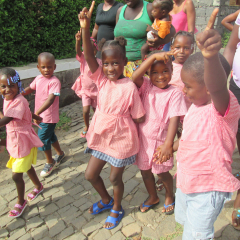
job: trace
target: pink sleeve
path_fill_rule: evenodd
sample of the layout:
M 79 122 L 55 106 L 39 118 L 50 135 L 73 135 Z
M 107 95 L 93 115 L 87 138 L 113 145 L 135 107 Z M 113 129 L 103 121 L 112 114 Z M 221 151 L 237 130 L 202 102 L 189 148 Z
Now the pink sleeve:
M 151 84 L 150 79 L 151 78 L 145 77 L 143 77 L 143 83 L 141 87 L 139 89 L 139 94 L 142 95 L 149 90 Z
M 84 55 L 84 53 L 82 53 L 80 57 L 77 55 L 76 54 L 76 59 L 81 63 L 85 60 Z
M 37 76 L 30 85 L 30 87 L 32 90 L 36 90 L 36 81 L 38 78 Z
M 139 94 L 138 90 L 137 92 L 137 87 L 135 87 L 134 91 L 133 89 L 132 99 L 130 107 L 131 109 L 130 108 L 130 113 L 133 119 L 137 119 L 143 117 L 145 115 L 145 111 L 141 100 Z
M 98 69 L 92 74 L 89 75 L 89 76 L 97 86 L 100 89 L 106 81 L 108 81 L 107 77 L 104 74 L 102 68 L 103 67 L 99 65 Z
M 235 22 L 236 25 L 240 25 L 240 13 L 239 13 L 237 18 Z
M 60 96 L 61 83 L 60 82 L 58 79 L 55 79 L 51 81 L 49 85 L 49 95 L 53 93 L 54 95 L 59 96 Z
M 4 112 L 4 116 L 9 117 L 15 118 L 16 119 L 20 119 L 20 121 L 23 117 L 25 113 L 25 107 L 23 102 L 18 98 L 14 100 L 13 101 L 9 106 Z
M 180 91 L 176 89 L 178 91 L 174 91 L 170 99 L 169 104 L 169 118 L 171 118 L 177 116 L 183 116 L 187 113 L 187 109 L 184 97 L 181 91 Z

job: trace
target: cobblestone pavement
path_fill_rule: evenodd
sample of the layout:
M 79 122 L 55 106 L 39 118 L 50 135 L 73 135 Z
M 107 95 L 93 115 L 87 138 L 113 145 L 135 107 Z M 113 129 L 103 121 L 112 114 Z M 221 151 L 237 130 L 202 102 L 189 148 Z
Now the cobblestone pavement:
M 66 153 L 66 157 L 60 167 L 53 172 L 52 175 L 45 179 L 40 178 L 44 186 L 44 192 L 34 201 L 29 203 L 22 216 L 13 220 L 7 216 L 8 211 L 13 208 L 17 197 L 15 186 L 11 178 L 11 170 L 5 167 L 8 157 L 7 153 L 1 154 L 0 197 L 0 238 L 12 240 L 17 239 L 21 240 L 36 239 L 46 240 L 53 239 L 83 240 L 88 239 L 99 240 L 103 240 L 107 239 L 112 240 L 130 239 L 135 240 L 145 239 L 152 240 L 158 239 L 165 240 L 181 240 L 182 229 L 180 225 L 176 225 L 174 215 L 168 216 L 161 213 L 164 201 L 164 190 L 159 193 L 160 203 L 156 208 L 145 213 L 140 213 L 137 208 L 148 196 L 142 180 L 141 175 L 137 167 L 133 165 L 126 168 L 123 177 L 125 188 L 122 204 L 125 211 L 125 215 L 119 226 L 111 230 L 106 230 L 102 227 L 109 213 L 108 211 L 95 216 L 88 214 L 87 210 L 93 203 L 99 200 L 99 195 L 84 178 L 84 173 L 90 156 L 83 153 L 86 144 L 85 140 L 79 137 L 80 131 L 84 126 L 81 109 L 81 102 L 79 101 L 61 109 L 64 112 L 72 119 L 71 125 L 69 131 L 60 130 L 56 132 L 61 146 Z M 233 201 L 229 201 L 225 206 L 222 212 L 215 223 L 215 239 L 222 240 L 240 240 L 240 231 L 236 231 L 230 224 Z M 106 165 L 101 175 L 110 194 L 114 193 L 109 178 L 110 167 Z M 38 176 L 45 162 L 45 158 L 43 153 L 39 151 L 37 165 L 35 166 Z M 233 170 L 234 173 L 240 170 L 240 162 L 236 150 L 234 155 Z M 25 173 L 24 178 L 26 185 L 26 194 L 33 190 L 33 185 Z M 175 174 L 176 167 L 170 173 Z M 235 198 L 236 192 L 233 197 Z

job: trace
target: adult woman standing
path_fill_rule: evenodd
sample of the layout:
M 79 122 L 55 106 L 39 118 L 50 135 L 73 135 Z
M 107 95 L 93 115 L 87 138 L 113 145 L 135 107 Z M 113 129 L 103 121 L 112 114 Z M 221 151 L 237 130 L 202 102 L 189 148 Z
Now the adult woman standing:
M 104 0 L 104 3 L 100 3 L 97 8 L 96 14 L 95 25 L 92 33 L 92 37 L 97 40 L 98 43 L 103 37 L 107 40 L 113 40 L 114 38 L 114 28 L 116 24 L 116 18 L 117 10 L 124 4 L 113 0 Z M 97 57 L 101 59 L 101 55 L 99 51 L 98 50 Z
M 117 24 L 114 30 L 114 37 L 123 36 L 127 39 L 126 54 L 129 61 L 125 69 L 124 75 L 131 78 L 132 73 L 137 66 L 141 63 L 141 48 L 144 43 L 145 45 L 147 33 L 146 31 L 147 25 L 152 25 L 154 19 L 151 14 L 152 10 L 152 3 L 149 3 L 143 0 L 125 0 L 126 5 L 118 9 L 116 19 Z M 161 45 L 159 44 L 164 44 L 170 41 L 171 37 L 174 37 L 175 31 L 172 26 L 170 32 L 163 40 L 157 36 L 152 40 L 147 41 L 154 47 Z
M 197 30 L 195 27 L 196 16 L 194 4 L 193 4 L 192 0 L 173 0 L 174 4 L 173 6 L 173 10 L 169 13 L 172 17 L 172 24 L 174 27 L 176 31 L 176 33 L 180 31 L 185 31 L 189 32 L 193 34 L 197 32 Z M 169 41 L 169 43 L 165 45 L 163 50 L 168 51 L 169 51 L 171 43 Z
M 240 13 L 239 13 L 235 23 L 228 43 L 225 49 L 223 54 L 232 68 L 233 69 L 233 73 L 230 82 L 230 89 L 236 97 L 237 98 L 239 103 L 240 103 Z M 236 209 L 239 209 L 240 212 L 240 190 L 239 188 L 238 193 L 238 194 L 234 203 L 234 209 L 232 217 L 233 226 L 237 229 L 240 230 L 240 218 L 236 215 L 239 215 L 239 211 L 238 214 Z M 238 125 L 238 130 L 236 138 L 237 138 L 237 142 L 239 154 L 240 154 L 240 119 Z M 235 175 L 240 181 L 240 172 Z

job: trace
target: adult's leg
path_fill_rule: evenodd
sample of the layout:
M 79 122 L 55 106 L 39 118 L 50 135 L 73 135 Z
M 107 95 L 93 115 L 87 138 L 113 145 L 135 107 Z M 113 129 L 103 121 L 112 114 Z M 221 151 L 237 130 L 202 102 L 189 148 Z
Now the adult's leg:
M 93 156 L 91 156 L 86 170 L 85 175 L 86 180 L 88 180 L 99 194 L 101 197 L 102 201 L 104 204 L 108 204 L 111 200 L 111 196 L 108 193 L 105 186 L 103 181 L 101 177 L 100 176 L 102 169 L 106 163 L 106 162 Z M 91 206 L 89 210 L 89 214 L 93 212 L 93 206 Z M 98 206 L 99 208 L 103 208 L 103 207 L 99 201 Z
M 159 199 L 157 195 L 155 184 L 155 179 L 153 173 L 152 174 L 151 169 L 147 170 L 141 170 L 142 177 L 146 188 L 148 192 L 149 196 L 145 203 L 145 205 L 151 205 L 155 204 L 159 202 Z M 146 212 L 144 211 L 148 210 L 148 207 L 142 207 L 142 204 L 140 207 L 141 212 Z
M 122 179 L 122 177 L 125 167 L 117 167 L 111 166 L 110 180 L 113 186 L 114 198 L 114 204 L 112 209 L 116 211 L 120 211 L 121 209 L 121 203 L 123 195 L 124 189 L 124 185 Z M 106 228 L 113 226 L 113 224 L 108 222 L 106 222 L 103 227 Z M 111 216 L 115 218 L 117 218 L 119 214 L 111 212 L 110 215 Z
M 164 187 L 166 191 L 165 196 L 165 204 L 166 206 L 173 203 L 174 202 L 173 191 L 173 179 L 172 175 L 168 172 L 164 172 L 160 174 L 157 174 L 163 183 Z M 167 207 L 166 209 L 164 208 L 163 208 L 162 212 L 168 212 L 173 210 L 174 208 L 173 204 L 172 206 Z

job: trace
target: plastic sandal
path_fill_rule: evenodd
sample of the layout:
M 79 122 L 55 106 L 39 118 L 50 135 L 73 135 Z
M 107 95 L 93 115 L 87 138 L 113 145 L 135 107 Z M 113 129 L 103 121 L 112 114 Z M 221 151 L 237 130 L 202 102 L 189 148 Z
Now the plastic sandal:
M 112 223 L 115 225 L 113 226 L 108 228 L 104 228 L 110 230 L 116 227 L 117 225 L 118 227 L 118 225 L 122 219 L 124 215 L 124 211 L 122 207 L 121 206 L 121 210 L 120 211 L 116 211 L 112 209 L 111 208 L 111 212 L 115 213 L 119 215 L 117 218 L 110 216 L 108 216 L 105 222 L 105 223 L 109 222 L 107 223 Z
M 164 187 L 163 183 L 158 183 L 160 184 L 156 183 L 156 185 L 155 183 L 156 188 L 157 191 L 161 191 L 165 188 Z
M 17 204 L 16 203 L 14 207 L 19 209 L 21 210 L 20 212 L 14 209 L 10 211 L 8 217 L 15 218 L 19 217 L 20 216 L 21 216 L 27 205 L 27 200 L 25 200 L 23 204 L 24 205 Z
M 146 200 L 147 201 L 146 199 L 142 205 L 142 208 L 147 207 L 148 209 L 143 212 L 141 211 L 141 207 L 139 207 L 139 211 L 143 213 L 145 213 L 149 211 L 151 209 L 152 209 L 160 203 L 160 200 L 158 203 L 150 205 L 145 205 Z
M 98 202 L 94 203 L 93 206 L 93 213 L 90 214 L 94 215 L 98 214 L 105 210 L 112 208 L 113 206 L 114 201 L 113 198 L 112 198 L 108 204 L 104 204 L 101 199 L 100 202 L 99 200 L 100 204 L 104 207 L 103 208 L 99 208 L 98 206 Z
M 79 135 L 83 138 L 85 138 L 87 133 L 87 131 L 84 131 Z
M 234 208 L 233 210 L 232 217 L 238 219 L 239 221 L 240 217 L 240 208 Z M 234 226 L 232 223 L 232 225 L 236 230 L 240 231 L 240 226 L 238 225 L 239 226 Z
M 168 207 L 172 206 L 175 206 L 175 200 L 174 202 L 168 205 L 165 205 L 165 202 L 164 205 L 165 211 Z M 173 209 L 167 212 L 168 211 L 164 212 L 166 215 L 170 215 L 174 213 L 174 207 Z
M 35 188 L 34 188 L 33 192 L 34 192 L 37 194 L 35 195 L 31 193 L 30 193 L 27 195 L 28 199 L 29 203 L 30 202 L 37 198 L 37 197 L 43 190 L 43 186 L 41 183 L 41 187 L 40 190 L 39 190 Z

